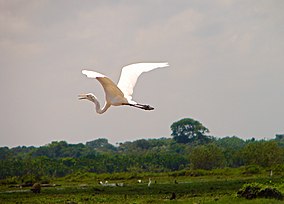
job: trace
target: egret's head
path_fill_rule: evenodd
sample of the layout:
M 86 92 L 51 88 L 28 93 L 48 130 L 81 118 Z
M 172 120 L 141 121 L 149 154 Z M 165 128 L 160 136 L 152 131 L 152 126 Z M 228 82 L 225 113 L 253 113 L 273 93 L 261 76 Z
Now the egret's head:
M 85 99 L 92 101 L 93 101 L 94 95 L 91 93 L 87 93 L 89 94 L 82 94 L 78 95 L 78 99 L 80 100 Z

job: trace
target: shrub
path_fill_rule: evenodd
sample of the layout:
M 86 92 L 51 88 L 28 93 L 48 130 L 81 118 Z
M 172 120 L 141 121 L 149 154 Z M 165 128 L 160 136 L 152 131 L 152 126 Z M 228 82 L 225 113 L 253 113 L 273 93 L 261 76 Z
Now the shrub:
M 275 187 L 267 186 L 257 183 L 251 183 L 249 184 L 245 184 L 237 193 L 238 196 L 241 197 L 245 197 L 246 199 L 263 198 L 272 198 L 282 200 L 283 198 L 283 196 L 281 192 L 277 189 Z
M 247 165 L 249 166 L 245 166 L 243 172 L 241 173 L 246 174 L 257 174 L 261 173 L 261 169 L 260 166 L 256 165 Z
M 275 165 L 271 170 L 273 171 L 273 175 L 283 175 L 284 169 L 284 165 L 282 164 L 277 164 L 279 165 Z
M 9 177 L 5 179 L 1 180 L 0 181 L 1 186 L 2 185 L 13 184 L 17 184 L 18 182 L 18 177 L 14 176 L 13 177 Z

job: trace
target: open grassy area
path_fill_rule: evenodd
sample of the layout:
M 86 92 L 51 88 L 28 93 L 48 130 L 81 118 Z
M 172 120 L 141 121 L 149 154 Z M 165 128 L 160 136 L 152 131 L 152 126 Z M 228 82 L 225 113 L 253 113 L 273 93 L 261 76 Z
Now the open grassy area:
M 247 175 L 240 174 L 235 170 L 223 170 L 212 172 L 203 172 L 203 175 L 183 175 L 185 172 L 146 174 L 128 174 L 124 173 L 110 174 L 104 174 L 78 173 L 62 178 L 55 179 L 49 182 L 61 185 L 54 187 L 43 187 L 40 194 L 35 194 L 30 191 L 30 187 L 25 187 L 21 189 L 4 185 L 1 186 L 0 203 L 67 203 L 71 204 L 80 203 L 169 203 L 280 203 L 284 202 L 274 199 L 259 199 L 248 200 L 237 197 L 237 191 L 246 183 L 250 183 L 255 182 L 275 186 L 283 192 L 284 188 L 282 184 L 282 176 L 270 177 L 265 174 Z M 107 180 L 109 184 L 123 184 L 123 186 L 103 186 L 97 183 L 101 181 L 105 182 Z M 152 180 L 151 186 L 148 188 L 148 180 L 150 176 Z M 142 179 L 142 183 L 137 182 L 138 179 Z M 170 200 L 175 193 L 175 199 Z

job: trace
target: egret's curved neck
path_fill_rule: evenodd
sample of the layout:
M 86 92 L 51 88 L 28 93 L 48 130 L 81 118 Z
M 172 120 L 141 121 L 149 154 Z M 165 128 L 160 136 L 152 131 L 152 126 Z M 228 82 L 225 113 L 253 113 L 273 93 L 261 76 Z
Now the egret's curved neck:
M 105 103 L 104 108 L 103 106 L 102 110 L 99 102 L 95 95 L 93 95 L 91 96 L 91 100 L 94 104 L 95 102 L 96 112 L 100 114 L 101 114 L 105 112 L 110 106 L 108 103 Z

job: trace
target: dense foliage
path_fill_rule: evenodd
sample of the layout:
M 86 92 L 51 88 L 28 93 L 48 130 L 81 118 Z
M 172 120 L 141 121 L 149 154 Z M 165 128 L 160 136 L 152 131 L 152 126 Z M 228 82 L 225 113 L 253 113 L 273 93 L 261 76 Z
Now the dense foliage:
M 205 135 L 205 133 L 209 133 L 209 130 L 198 121 L 195 120 L 190 118 L 185 118 L 175 122 L 171 125 L 172 135 L 174 140 L 179 143 L 195 143 L 197 142 L 203 144 L 203 143 L 207 143 L 210 139 L 209 137 Z
M 197 121 L 191 120 L 181 120 L 183 126 L 179 126 L 181 123 L 177 122 L 172 125 L 173 134 L 173 138 L 147 139 L 142 139 L 131 142 L 127 142 L 121 143 L 116 146 L 109 143 L 107 139 L 102 138 L 91 141 L 84 144 L 69 144 L 64 141 L 54 141 L 47 145 L 38 147 L 26 147 L 24 146 L 11 148 L 5 147 L 0 147 L 0 179 L 5 179 L 14 177 L 25 179 L 30 178 L 38 179 L 44 177 L 58 177 L 79 171 L 102 173 L 127 172 L 166 172 L 187 169 L 211 169 L 227 167 L 238 167 L 246 165 L 252 165 L 279 169 L 279 171 L 284 170 L 280 167 L 284 162 L 284 139 L 280 134 L 274 140 L 262 140 L 258 141 L 254 139 L 245 141 L 235 136 L 231 137 L 218 138 L 204 135 L 210 131 Z M 180 135 L 183 139 L 185 134 L 189 139 L 184 141 L 177 139 Z M 189 124 L 193 122 L 195 126 Z

